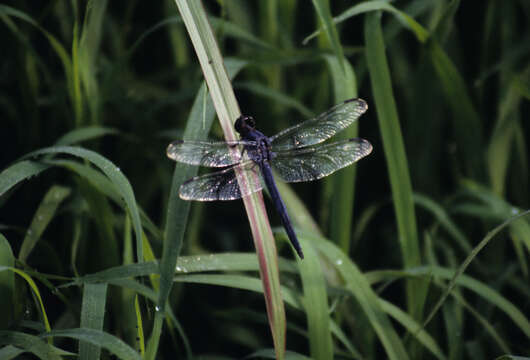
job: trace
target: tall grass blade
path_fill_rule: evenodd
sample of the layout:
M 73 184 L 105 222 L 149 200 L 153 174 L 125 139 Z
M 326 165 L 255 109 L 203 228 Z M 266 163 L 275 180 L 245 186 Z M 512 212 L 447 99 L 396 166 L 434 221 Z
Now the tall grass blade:
M 503 195 L 505 191 L 505 185 L 508 166 L 510 163 L 510 159 L 513 155 L 513 145 L 515 142 L 516 133 L 520 128 L 519 124 L 521 119 L 518 110 L 523 97 L 518 89 L 519 78 L 528 77 L 530 73 L 530 67 L 527 67 L 523 73 L 515 75 L 508 85 L 508 89 L 499 104 L 499 112 L 494 131 L 491 138 L 487 153 L 487 161 L 489 177 L 493 191 L 499 195 Z M 522 167 L 527 166 L 525 163 Z
M 316 359 L 333 359 L 333 348 L 330 325 L 330 314 L 328 304 L 328 297 L 325 280 L 318 255 L 310 242 L 306 241 L 302 243 L 305 253 L 305 257 L 303 261 L 298 261 L 303 288 L 304 298 L 304 305 L 307 317 L 308 337 L 311 358 Z
M 416 219 L 412 195 L 412 187 L 409 174 L 407 160 L 395 101 L 393 93 L 388 64 L 385 52 L 385 46 L 380 21 L 380 14 L 374 13 L 366 15 L 364 28 L 365 34 L 366 58 L 375 102 L 375 106 L 380 128 L 391 187 L 394 209 L 397 220 L 398 236 L 402 253 L 404 268 L 411 268 L 420 265 L 420 251 L 416 226 Z M 425 299 L 425 286 L 415 282 L 407 282 L 407 302 L 409 311 L 416 320 L 420 317 Z M 423 292 L 418 290 L 423 287 Z
M 225 69 L 223 60 L 203 7 L 200 1 L 175 0 L 190 37 L 201 66 L 202 71 L 209 89 L 226 140 L 235 140 L 235 135 L 232 123 L 240 114 L 240 110 L 227 74 Z M 268 317 L 277 358 L 283 360 L 285 349 L 285 313 L 280 291 L 277 254 L 273 236 L 267 216 L 261 193 L 257 193 L 243 199 L 249 220 L 256 249 L 259 258 L 261 278 L 267 291 L 264 293 Z M 238 182 L 241 187 L 248 186 L 250 173 L 238 172 Z
M 428 45 L 428 50 L 444 94 L 447 102 L 451 106 L 453 130 L 457 145 L 457 151 L 464 167 L 465 174 L 475 179 L 480 179 L 484 177 L 482 153 L 476 150 L 483 148 L 483 131 L 480 119 L 472 102 L 464 81 L 458 70 L 454 64 L 438 43 L 431 41 Z
M 0 296 L 0 309 L 5 309 L 4 314 L 0 319 L 0 329 L 7 329 L 11 324 L 15 316 L 15 284 L 14 273 L 10 271 L 2 271 L 0 274 L 0 287 L 2 290 L 2 296 Z M 9 268 L 14 267 L 15 259 L 10 245 L 7 239 L 0 232 L 0 266 Z M 11 311 L 7 310 L 11 308 Z
M 101 0 L 99 1 L 90 1 L 87 3 L 85 17 L 79 44 L 79 64 L 80 78 L 90 113 L 91 117 L 91 124 L 101 123 L 100 114 L 100 109 L 102 96 L 99 93 L 99 88 L 97 78 L 97 61 L 102 37 L 103 23 L 108 0 Z
M 83 300 L 81 310 L 81 317 L 80 326 L 86 328 L 102 331 L 104 323 L 104 317 L 106 309 L 107 285 L 106 283 L 102 283 L 98 284 L 85 284 L 83 290 Z M 100 359 L 101 348 L 98 344 L 94 344 L 80 340 L 79 345 L 79 359 L 83 360 L 96 359 Z
M 68 197 L 71 192 L 70 188 L 54 185 L 48 191 L 41 202 L 26 233 L 18 257 L 20 261 L 25 262 L 48 225 L 55 215 L 58 208 L 63 201 Z

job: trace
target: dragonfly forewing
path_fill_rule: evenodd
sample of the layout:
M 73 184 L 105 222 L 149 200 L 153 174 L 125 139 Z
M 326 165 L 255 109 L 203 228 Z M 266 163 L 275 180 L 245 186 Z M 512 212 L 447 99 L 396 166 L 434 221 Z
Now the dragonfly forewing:
M 313 146 L 282 152 L 275 153 L 273 158 L 271 164 L 276 173 L 286 182 L 300 182 L 311 181 L 319 179 L 329 175 L 338 170 L 350 165 L 371 153 L 372 149 L 372 145 L 366 140 L 358 138 L 354 138 L 325 145 Z
M 360 99 L 350 99 L 336 106 L 316 117 L 284 130 L 270 138 L 273 151 L 280 151 L 295 148 L 300 148 L 317 144 L 322 142 L 330 138 L 353 123 L 367 110 L 368 106 L 364 100 Z
M 192 165 L 197 165 L 209 167 L 226 167 L 238 163 L 241 159 L 241 151 L 244 145 L 252 146 L 256 143 L 241 140 L 228 142 L 188 141 L 177 140 L 171 143 L 167 149 L 167 156 L 176 161 Z M 238 151 L 232 152 L 236 146 Z
M 193 177 L 182 184 L 179 190 L 179 196 L 185 200 L 206 201 L 229 200 L 235 200 L 249 195 L 262 189 L 259 173 L 259 167 L 253 161 L 249 160 L 230 167 L 226 169 L 200 176 Z M 247 181 L 240 187 L 238 183 L 238 174 L 246 170 L 250 176 L 246 176 Z

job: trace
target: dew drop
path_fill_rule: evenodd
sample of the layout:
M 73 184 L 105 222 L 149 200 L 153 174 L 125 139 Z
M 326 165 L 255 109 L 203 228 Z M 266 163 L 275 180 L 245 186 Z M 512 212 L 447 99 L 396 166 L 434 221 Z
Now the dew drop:
M 519 210 L 517 208 L 513 207 L 512 206 L 511 212 L 513 215 L 517 215 L 519 212 Z
M 118 167 L 116 167 L 116 171 L 121 172 L 121 169 Z
M 338 259 L 336 262 L 336 265 L 340 266 L 340 264 L 341 266 L 343 262 L 342 259 Z
M 176 271 L 179 272 L 183 271 L 182 270 L 182 268 L 181 267 L 177 265 L 176 267 Z
M 157 306 L 159 305 L 155 306 L 155 311 L 159 312 L 161 310 L 159 306 Z

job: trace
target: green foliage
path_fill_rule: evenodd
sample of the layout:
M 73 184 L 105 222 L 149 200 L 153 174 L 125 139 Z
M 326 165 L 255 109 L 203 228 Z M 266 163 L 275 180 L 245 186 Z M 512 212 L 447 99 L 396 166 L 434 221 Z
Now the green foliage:
M 454 0 L 350 1 L 226 1 L 201 3 L 194 1 L 162 2 L 58 1 L 40 4 L 21 2 L 0 6 L 0 37 L 2 41 L 0 108 L 0 360 L 31 356 L 42 359 L 83 358 L 254 358 L 522 359 L 530 356 L 529 284 L 530 222 L 529 162 L 530 64 L 530 3 L 521 0 L 474 3 Z M 274 232 L 281 257 L 276 259 L 270 228 L 258 196 L 241 206 L 242 202 L 195 204 L 178 199 L 178 186 L 200 169 L 171 162 L 164 151 L 172 140 L 233 137 L 232 123 L 239 113 L 252 114 L 263 132 L 270 135 L 356 95 L 368 101 L 369 111 L 341 136 L 367 138 L 375 148 L 369 157 L 321 182 L 280 187 L 307 258 L 294 259 L 282 230 Z M 252 253 L 253 240 L 264 252 Z M 271 224 L 279 224 L 276 215 L 270 210 Z

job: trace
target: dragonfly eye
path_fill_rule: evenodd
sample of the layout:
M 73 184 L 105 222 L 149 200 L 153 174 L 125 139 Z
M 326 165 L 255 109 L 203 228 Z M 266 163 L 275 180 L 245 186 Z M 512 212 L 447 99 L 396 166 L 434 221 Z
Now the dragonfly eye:
M 241 134 L 250 130 L 254 130 L 255 128 L 255 123 L 254 119 L 250 116 L 245 116 L 241 115 L 236 121 L 234 125 L 236 131 Z

